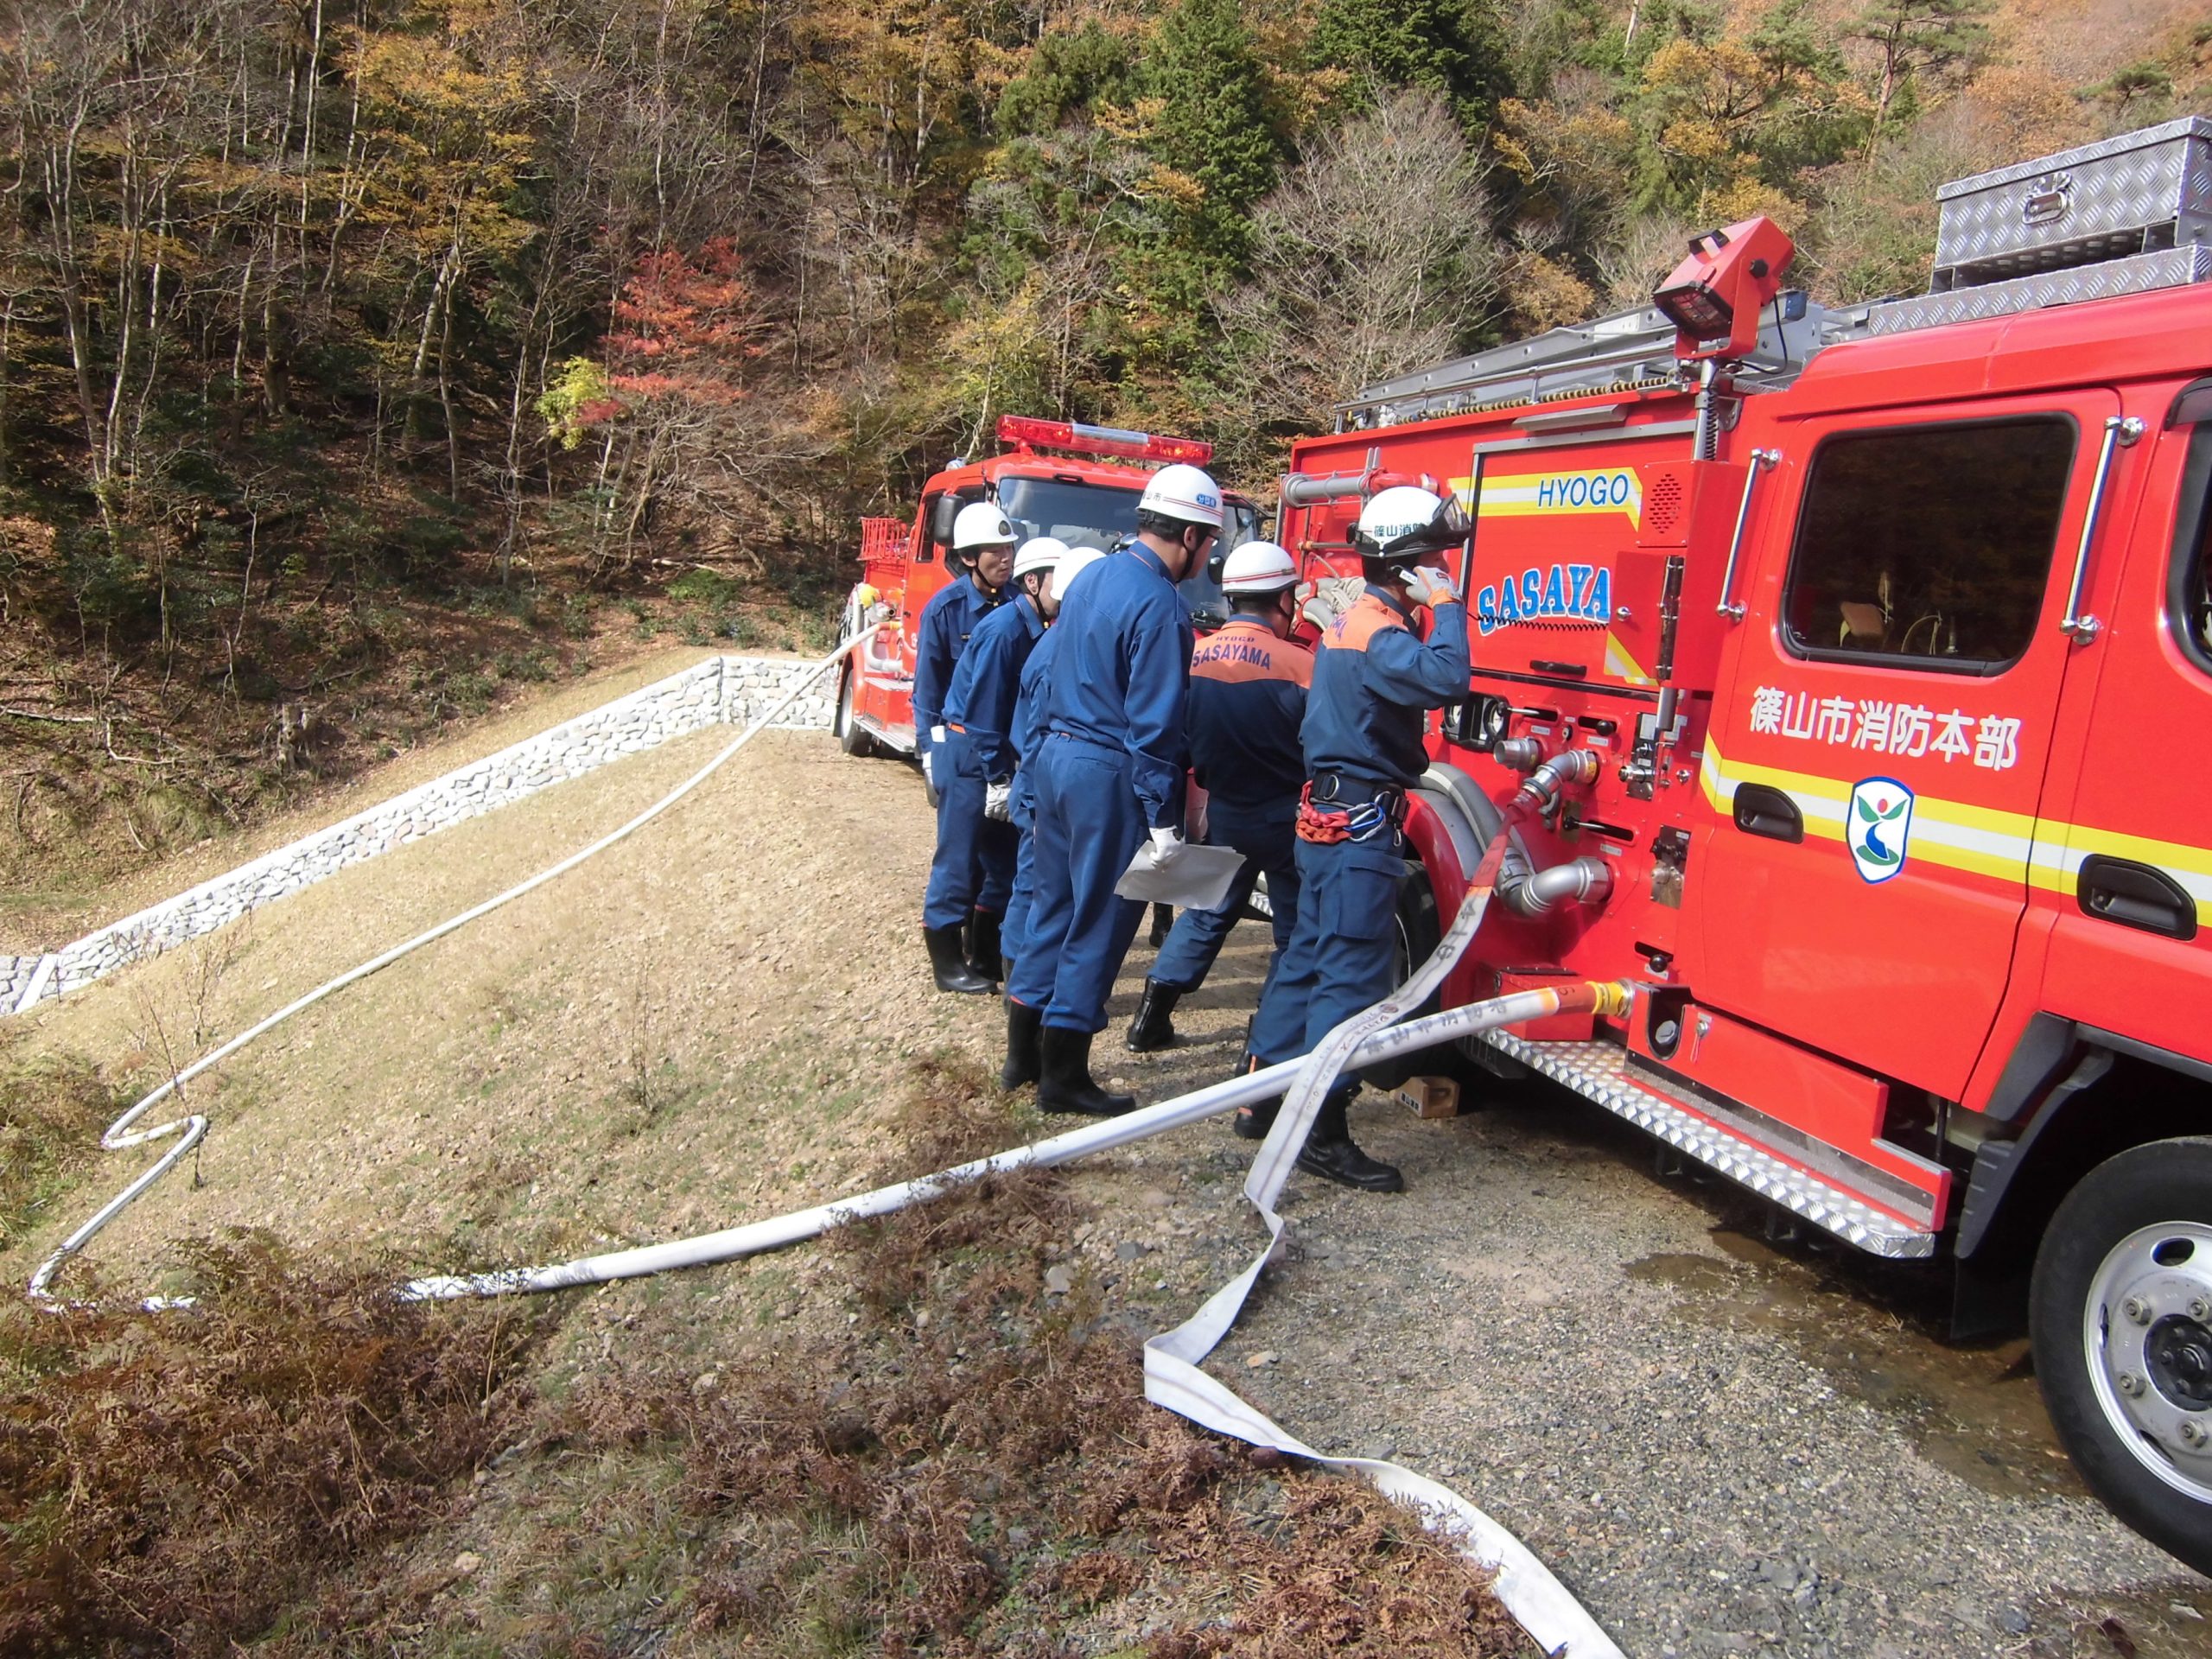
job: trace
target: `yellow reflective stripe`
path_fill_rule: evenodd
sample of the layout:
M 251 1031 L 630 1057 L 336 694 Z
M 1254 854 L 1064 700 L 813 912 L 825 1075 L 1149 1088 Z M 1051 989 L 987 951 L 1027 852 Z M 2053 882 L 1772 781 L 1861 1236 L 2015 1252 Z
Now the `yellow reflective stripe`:
M 2079 826 L 2069 826 L 2065 834 L 2068 848 L 2082 855 L 2099 854 L 2163 866 L 2178 876 L 2188 873 L 2212 879 L 2212 850 L 2120 832 Z
M 2073 824 L 2040 821 L 2025 815 L 1935 798 L 1916 797 L 1910 842 L 1914 857 L 2007 880 L 2024 880 L 2037 889 L 2069 896 L 2077 890 L 2079 866 L 2094 853 L 2162 868 L 2196 901 L 2200 919 L 2212 925 L 2212 849 Z M 1738 785 L 1754 782 L 1789 793 L 1805 816 L 1807 831 L 1831 840 L 1843 840 L 1843 820 L 1853 785 L 1838 779 L 1782 769 L 1727 762 L 1708 736 L 1700 779 L 1706 798 L 1717 811 L 1730 812 Z
M 1477 516 L 1480 518 L 1621 513 L 1640 525 L 1642 495 L 1640 478 L 1633 468 L 1617 467 L 1484 479 Z
M 1605 671 L 1614 677 L 1633 683 L 1649 685 L 1656 683 L 1623 645 L 1616 635 L 1609 630 L 1606 635 Z

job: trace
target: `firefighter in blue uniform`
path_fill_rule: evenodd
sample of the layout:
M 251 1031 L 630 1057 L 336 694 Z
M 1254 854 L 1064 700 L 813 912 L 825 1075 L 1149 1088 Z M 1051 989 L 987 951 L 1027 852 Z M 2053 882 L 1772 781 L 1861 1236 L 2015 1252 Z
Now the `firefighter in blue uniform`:
M 1023 543 L 1014 556 L 1009 597 L 977 623 L 954 674 L 944 711 L 945 738 L 938 751 L 957 777 L 982 779 L 984 817 L 975 838 L 981 892 L 998 904 L 974 910 L 967 963 L 970 971 L 995 982 L 1002 970 L 1003 917 L 1011 906 L 1018 849 L 1017 830 L 1010 821 L 1009 801 L 1016 760 L 1013 734 L 1014 708 L 1021 671 L 1046 626 L 1039 599 L 1048 592 L 1054 563 L 1068 550 L 1058 538 L 1039 536 Z
M 1426 711 L 1467 695 L 1470 664 L 1464 607 L 1439 564 L 1466 542 L 1469 521 L 1458 502 L 1410 486 L 1382 490 L 1364 506 L 1352 537 L 1362 555 L 1364 593 L 1323 632 L 1301 736 L 1307 776 L 1298 814 L 1296 856 L 1302 883 L 1294 934 L 1253 1025 L 1249 1065 L 1272 1065 L 1309 1052 L 1335 1026 L 1382 998 L 1396 983 L 1396 913 L 1405 794 L 1427 768 Z M 1326 1096 L 1297 1161 L 1301 1168 L 1340 1184 L 1381 1192 L 1403 1190 L 1400 1171 L 1365 1155 L 1350 1138 L 1345 1113 L 1359 1084 L 1347 1077 Z M 1273 1107 L 1240 1109 L 1236 1131 L 1249 1138 L 1263 1137 L 1273 1121 Z M 1432 614 L 1427 639 L 1414 632 L 1413 611 L 1425 605 Z
M 997 989 L 1000 918 L 1011 892 L 1014 851 L 1010 836 L 992 833 L 985 812 L 987 789 L 971 755 L 947 742 L 945 704 L 957 665 L 978 623 L 998 604 L 1011 572 L 1016 532 L 996 505 L 980 501 L 963 507 L 956 518 L 950 561 L 963 576 L 939 591 L 925 607 L 918 629 L 912 703 L 917 747 L 926 777 L 937 795 L 938 836 L 923 911 L 925 939 L 938 989 L 985 995 Z
M 1022 950 L 1052 963 L 1051 995 L 1043 1001 L 1037 1105 L 1044 1111 L 1108 1115 L 1132 1109 L 1134 1097 L 1105 1092 L 1090 1077 L 1090 1053 L 1113 982 L 1133 938 L 1143 906 L 1116 895 L 1115 885 L 1147 842 L 1154 868 L 1165 868 L 1182 855 L 1186 682 L 1194 639 L 1176 583 L 1202 564 L 1224 522 L 1220 489 L 1204 471 L 1178 463 L 1152 474 L 1139 500 L 1137 537 L 1099 564 L 1068 597 L 1055 628 L 1062 635 L 1047 691 L 1046 731 L 1036 762 L 1035 891 Z
M 1200 986 L 1263 873 L 1267 879 L 1274 941 L 1265 983 L 1272 982 L 1291 937 L 1299 894 L 1294 829 L 1300 792 L 1306 775 L 1300 742 L 1313 661 L 1311 652 L 1287 639 L 1296 620 L 1297 568 L 1289 552 L 1273 543 L 1255 541 L 1234 549 L 1223 565 L 1219 583 L 1233 613 L 1225 625 L 1195 645 L 1189 695 L 1188 741 L 1192 774 L 1206 792 L 1206 842 L 1234 849 L 1245 858 L 1220 906 L 1181 912 L 1147 977 L 1141 1005 L 1125 1038 L 1131 1052 L 1153 1052 L 1175 1042 L 1171 1014 L 1179 1000 Z
M 1053 962 L 1025 954 L 1024 940 L 1034 886 L 1034 762 L 1041 739 L 1046 696 L 1061 634 L 1052 624 L 1077 576 L 1107 556 L 1095 548 L 1077 548 L 1060 558 L 1038 601 L 1048 627 L 1023 666 L 1013 718 L 1013 740 L 1018 761 L 1007 805 L 1019 839 L 1015 881 L 1004 920 L 1003 947 L 1006 954 L 1007 1045 L 1001 1085 L 1009 1090 L 1038 1081 L 1041 1067 L 1039 1050 L 1043 1007 L 1051 994 Z

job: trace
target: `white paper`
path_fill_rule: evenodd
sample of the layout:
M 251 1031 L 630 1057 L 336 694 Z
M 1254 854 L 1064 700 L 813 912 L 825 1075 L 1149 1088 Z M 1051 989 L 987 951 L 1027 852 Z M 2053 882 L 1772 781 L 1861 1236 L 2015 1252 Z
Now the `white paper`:
M 1169 904 L 1180 908 L 1214 909 L 1224 900 L 1230 885 L 1244 857 L 1230 848 L 1186 844 L 1184 853 L 1164 871 L 1154 868 L 1152 846 L 1148 841 L 1141 846 L 1116 887 L 1116 894 L 1125 899 Z

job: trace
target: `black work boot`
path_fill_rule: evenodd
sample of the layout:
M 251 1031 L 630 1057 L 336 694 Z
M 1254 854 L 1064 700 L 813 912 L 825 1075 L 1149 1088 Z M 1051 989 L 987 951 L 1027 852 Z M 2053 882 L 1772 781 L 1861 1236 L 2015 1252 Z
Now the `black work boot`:
M 937 928 L 924 928 L 924 937 L 938 990 L 982 995 L 995 993 L 995 982 L 973 973 L 963 957 L 962 925 L 954 924 Z
M 1040 1039 L 1042 1028 L 1042 1009 L 1030 1007 L 1008 997 L 1006 1001 L 1007 1020 L 1007 1054 L 1000 1081 L 1001 1088 L 1011 1090 L 1038 1081 L 1041 1071 Z
M 1279 1098 L 1238 1107 L 1232 1117 L 1232 1128 L 1236 1137 L 1255 1141 L 1264 1140 L 1272 1130 L 1281 1103 Z M 1249 1075 L 1263 1069 L 1258 1057 L 1247 1052 L 1237 1075 Z
M 966 932 L 965 950 L 967 966 L 971 972 L 982 978 L 995 981 L 1000 976 L 1001 963 L 1001 918 L 998 912 L 978 909 L 972 912 Z
M 1039 1046 L 1040 1070 L 1036 1103 L 1043 1112 L 1106 1116 L 1130 1111 L 1138 1103 L 1133 1096 L 1109 1093 L 1100 1087 L 1090 1076 L 1090 1061 L 1092 1033 L 1046 1026 L 1041 1029 Z
M 1131 1052 L 1144 1053 L 1172 1047 L 1177 1038 L 1170 1019 L 1183 991 L 1148 976 L 1145 982 L 1141 1001 L 1127 1033 L 1124 1045 Z
M 1354 1090 L 1333 1090 L 1323 1102 L 1296 1161 L 1299 1167 L 1330 1181 L 1359 1190 L 1380 1192 L 1403 1192 L 1405 1184 L 1400 1170 L 1366 1155 L 1351 1140 L 1346 1122 L 1347 1109 Z

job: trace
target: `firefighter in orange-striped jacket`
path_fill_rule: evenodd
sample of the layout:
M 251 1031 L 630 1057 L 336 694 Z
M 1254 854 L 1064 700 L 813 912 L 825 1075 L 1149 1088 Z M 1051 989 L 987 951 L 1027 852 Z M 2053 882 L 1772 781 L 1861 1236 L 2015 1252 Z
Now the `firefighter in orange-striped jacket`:
M 1166 1048 L 1176 1040 L 1170 1016 L 1179 999 L 1199 987 L 1264 873 L 1275 942 L 1266 978 L 1271 982 L 1287 945 L 1298 904 L 1294 823 L 1306 771 L 1300 741 L 1313 659 L 1311 652 L 1287 639 L 1296 618 L 1297 566 L 1287 550 L 1271 542 L 1254 541 L 1234 549 L 1224 563 L 1219 583 L 1233 613 L 1225 625 L 1197 644 L 1192 658 L 1187 720 L 1191 766 L 1198 784 L 1206 791 L 1207 843 L 1232 848 L 1244 858 L 1222 904 L 1211 910 L 1183 911 L 1146 979 L 1141 1003 L 1125 1039 L 1132 1052 Z
M 1397 887 L 1405 869 L 1402 832 L 1406 792 L 1427 769 L 1426 711 L 1468 694 L 1470 660 L 1464 607 L 1438 563 L 1467 540 L 1469 521 L 1456 499 L 1409 486 L 1382 490 L 1365 505 L 1353 534 L 1366 583 L 1363 595 L 1323 632 L 1301 736 L 1307 777 L 1298 816 L 1299 908 L 1294 937 L 1255 1020 L 1250 1049 L 1257 1065 L 1275 1064 L 1310 1052 L 1336 1026 L 1386 995 L 1395 984 Z M 1342 1185 L 1384 1192 L 1403 1189 L 1399 1170 L 1365 1155 L 1350 1139 L 1345 1115 L 1358 1083 L 1348 1078 L 1326 1096 L 1298 1160 L 1300 1166 Z M 1272 1109 L 1241 1109 L 1235 1126 L 1241 1135 L 1263 1137 L 1272 1122 Z M 1414 609 L 1425 605 L 1432 614 L 1427 639 L 1414 631 Z

